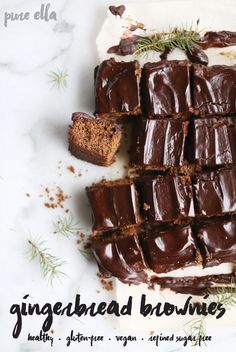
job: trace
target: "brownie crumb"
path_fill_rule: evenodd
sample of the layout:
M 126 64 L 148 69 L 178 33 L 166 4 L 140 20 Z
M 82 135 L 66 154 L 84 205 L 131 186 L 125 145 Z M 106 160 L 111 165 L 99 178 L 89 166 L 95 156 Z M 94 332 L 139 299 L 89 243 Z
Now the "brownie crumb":
M 28 193 L 25 194 L 27 195 L 25 196 L 30 197 L 30 194 Z
M 101 279 L 100 281 L 102 285 L 103 289 L 107 290 L 108 291 L 112 291 L 113 289 L 113 283 L 114 282 L 103 279 Z
M 74 174 L 75 173 L 75 169 L 74 166 L 71 165 L 66 168 L 70 171 L 70 172 Z

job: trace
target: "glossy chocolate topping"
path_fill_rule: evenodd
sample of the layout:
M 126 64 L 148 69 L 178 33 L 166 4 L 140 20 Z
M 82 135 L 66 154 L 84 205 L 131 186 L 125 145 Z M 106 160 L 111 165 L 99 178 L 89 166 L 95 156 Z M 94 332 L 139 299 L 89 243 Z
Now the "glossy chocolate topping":
M 214 221 L 201 226 L 198 230 L 197 234 L 199 238 L 200 247 L 202 250 L 204 261 L 203 263 L 205 267 L 209 267 L 218 265 L 222 263 L 232 262 L 236 263 L 236 222 L 235 218 L 230 220 L 220 221 Z
M 211 31 L 208 32 L 207 31 L 201 39 L 201 47 L 204 49 L 215 47 L 220 47 L 218 48 L 236 45 L 236 32 L 226 31 L 219 31 L 217 32 Z
M 186 54 L 189 60 L 193 63 L 207 65 L 209 62 L 208 57 L 204 51 L 199 47 L 195 47 L 190 50 L 188 50 L 187 49 Z
M 191 181 L 189 177 L 185 176 L 174 176 L 166 175 L 168 176 L 144 177 L 140 182 L 141 203 L 148 222 L 153 223 L 163 221 L 171 221 L 194 217 L 194 210 L 192 190 Z
M 179 117 L 186 115 L 188 115 L 191 107 L 191 102 L 189 78 L 189 63 L 186 61 L 163 61 L 165 60 L 155 63 L 149 63 L 145 64 L 143 70 L 142 89 L 144 101 L 144 106 L 146 110 L 146 115 L 150 117 L 170 116 Z
M 182 122 L 178 120 L 171 120 L 167 119 L 159 120 L 153 120 L 149 119 L 147 120 L 139 119 L 135 121 L 135 128 L 133 128 L 131 141 L 130 158 L 131 165 L 138 168 L 151 169 L 160 169 L 183 165 L 184 157 L 184 148 L 188 125 L 188 122 Z
M 123 181 L 116 181 L 108 183 L 99 184 L 86 188 L 93 214 L 93 231 L 106 231 L 111 229 L 115 229 L 119 227 L 125 227 L 131 225 L 135 225 L 140 222 L 139 211 L 139 207 L 135 187 L 132 181 L 121 180 Z
M 117 62 L 113 59 L 103 61 L 99 67 L 96 75 L 95 86 L 95 96 L 96 114 L 108 118 L 115 115 L 119 116 L 132 114 L 134 115 L 140 114 L 139 80 L 140 74 L 140 69 L 138 61 L 126 62 Z
M 195 210 L 197 215 L 211 217 L 209 216 L 213 216 L 222 215 L 226 213 L 232 213 L 236 212 L 236 169 L 230 169 L 224 170 L 214 171 L 197 175 L 193 179 L 193 184 L 195 204 Z
M 236 164 L 236 118 L 223 118 L 219 119 L 215 118 L 209 118 L 207 119 L 197 119 L 192 122 L 190 126 L 190 141 L 189 150 L 190 162 L 195 163 L 201 166 L 211 167 Z
M 143 255 L 142 250 L 140 246 L 138 237 L 134 235 L 132 235 L 125 237 L 115 237 L 105 240 L 96 241 L 93 243 L 92 250 L 99 266 L 102 274 L 105 274 L 106 277 L 110 276 L 114 276 L 124 282 L 129 283 L 147 282 L 147 276 L 143 270 L 146 269 L 146 264 Z
M 136 48 L 137 41 L 139 40 L 140 36 L 136 35 L 132 35 L 132 36 L 126 38 L 122 38 L 119 43 L 120 44 L 110 47 L 107 51 L 107 53 L 111 54 L 115 54 L 119 56 L 122 56 L 131 55 L 135 52 Z
M 194 75 L 193 79 L 194 87 L 194 108 L 195 114 L 200 114 L 200 116 L 204 116 L 215 115 L 219 114 L 223 115 L 236 113 L 236 65 L 234 66 L 217 65 L 208 67 L 201 65 L 194 65 Z
M 121 17 L 123 14 L 125 10 L 126 9 L 124 5 L 119 5 L 121 6 L 109 6 L 109 9 L 112 14 L 116 16 L 119 15 Z
M 224 274 L 220 275 L 213 275 L 198 277 L 181 277 L 183 278 L 163 277 L 161 278 L 155 277 L 151 280 L 153 285 L 157 284 L 161 286 L 161 288 L 168 288 L 178 293 L 187 294 L 199 295 L 203 295 L 207 294 L 209 289 L 212 291 L 216 290 L 217 294 L 217 288 L 222 287 L 222 285 L 227 292 L 227 284 L 229 291 L 232 290 L 232 281 L 235 281 L 235 276 L 231 274 Z
M 197 251 L 192 231 L 190 226 L 180 227 L 181 226 L 176 226 L 164 231 L 153 230 L 147 233 L 146 234 L 142 242 L 142 244 L 148 265 L 154 272 L 159 273 L 163 273 L 184 267 L 192 265 L 198 264 L 198 258 Z

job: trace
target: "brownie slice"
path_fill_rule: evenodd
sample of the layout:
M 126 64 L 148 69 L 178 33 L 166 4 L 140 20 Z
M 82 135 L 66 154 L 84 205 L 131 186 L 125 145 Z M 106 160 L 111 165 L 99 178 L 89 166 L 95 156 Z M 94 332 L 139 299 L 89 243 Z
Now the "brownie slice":
M 216 220 L 205 224 L 199 227 L 197 231 L 198 239 L 199 237 L 200 249 L 202 250 L 204 267 L 209 267 L 218 265 L 222 263 L 236 263 L 236 219 L 232 219 L 230 220 Z
M 134 226 L 140 224 L 141 220 L 139 212 L 139 206 L 137 194 L 134 183 L 128 179 L 106 182 L 102 182 L 86 188 L 93 214 L 93 231 L 106 231 L 118 228 Z
M 222 170 L 209 172 L 197 175 L 193 178 L 193 186 L 194 192 L 195 210 L 197 215 L 206 217 L 217 216 L 223 215 L 229 213 L 236 213 L 236 169 L 224 169 Z
M 200 117 L 215 115 L 225 115 L 232 114 L 236 113 L 236 65 L 232 66 L 220 65 L 210 66 L 198 65 L 194 65 L 193 86 L 194 114 L 202 116 Z
M 183 122 L 179 120 L 164 119 L 158 120 L 146 119 L 148 120 L 138 119 L 135 123 L 135 128 L 133 128 L 132 133 L 130 153 L 130 162 L 132 166 L 138 169 L 151 170 L 164 170 L 173 167 L 183 166 L 184 160 L 184 148 L 188 125 L 187 121 Z
M 219 119 L 215 118 L 209 118 L 197 119 L 191 122 L 189 136 L 190 145 L 188 146 L 189 152 L 189 161 L 203 167 L 213 167 L 236 164 L 236 118 L 223 118 Z
M 109 277 L 113 276 L 116 277 L 122 281 L 128 283 L 132 283 L 147 282 L 147 275 L 143 270 L 147 268 L 139 241 L 138 236 L 134 234 L 127 236 L 119 236 L 113 235 L 112 237 L 103 239 L 103 237 L 93 241 L 92 247 L 92 251 L 95 257 L 99 267 L 101 274 L 105 277 Z
M 115 155 L 120 145 L 122 135 L 121 130 L 119 126 L 112 122 L 100 120 L 83 113 L 78 112 L 73 114 L 72 117 L 73 124 L 69 129 L 69 149 L 72 154 L 79 159 L 80 159 L 99 165 L 108 166 L 112 164 L 115 159 Z
M 171 61 L 163 60 L 156 63 L 149 63 L 145 64 L 143 69 L 141 85 L 143 97 L 143 103 L 146 116 L 151 117 L 162 117 L 171 116 L 176 118 L 188 115 L 192 109 L 191 108 L 190 79 L 190 64 L 186 61 L 179 61 L 175 60 Z
M 189 176 L 177 176 L 165 175 L 167 176 L 145 177 L 138 183 L 140 192 L 141 203 L 146 220 L 150 223 L 160 222 L 175 221 L 195 217 L 191 180 Z
M 126 62 L 117 62 L 112 58 L 102 62 L 97 71 L 95 81 L 95 114 L 101 118 L 114 119 L 120 118 L 131 115 L 141 115 L 139 86 L 140 76 L 140 66 L 138 61 Z
M 163 231 L 153 230 L 146 233 L 142 241 L 142 245 L 146 256 L 147 262 L 149 266 L 154 272 L 159 273 L 165 273 L 177 269 L 198 264 L 199 264 L 200 260 L 200 256 L 197 249 L 193 235 L 191 227 L 189 225 L 184 227 L 178 226 L 171 227 Z

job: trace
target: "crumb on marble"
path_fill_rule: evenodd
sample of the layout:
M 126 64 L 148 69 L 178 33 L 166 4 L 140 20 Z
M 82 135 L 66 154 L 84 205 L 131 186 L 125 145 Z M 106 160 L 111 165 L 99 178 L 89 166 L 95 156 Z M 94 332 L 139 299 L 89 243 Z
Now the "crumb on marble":
M 31 196 L 30 193 L 26 193 L 26 196 L 29 197 Z
M 110 280 L 101 279 L 100 281 L 102 285 L 103 289 L 107 290 L 108 291 L 112 291 L 113 289 L 113 282 L 114 281 Z
M 74 174 L 75 173 L 75 169 L 73 165 L 68 166 L 67 168 L 70 172 Z

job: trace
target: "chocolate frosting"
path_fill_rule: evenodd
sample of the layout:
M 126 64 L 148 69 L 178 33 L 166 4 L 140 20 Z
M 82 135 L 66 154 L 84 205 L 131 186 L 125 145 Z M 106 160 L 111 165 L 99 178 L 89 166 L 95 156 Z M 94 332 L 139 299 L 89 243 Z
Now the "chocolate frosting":
M 205 116 L 221 114 L 231 114 L 236 113 L 236 65 L 232 66 L 221 65 L 217 65 L 208 67 L 201 65 L 194 65 L 194 75 L 193 79 L 194 87 L 194 108 L 195 114 L 199 114 L 201 116 Z
M 132 283 L 147 282 L 147 276 L 144 271 L 147 267 L 144 258 L 142 250 L 140 246 L 139 240 L 136 235 L 131 235 L 127 237 L 114 237 L 106 240 L 100 241 L 96 241 L 93 243 L 92 250 L 102 273 L 107 277 L 112 276 L 116 277 L 122 281 L 126 283 Z
M 142 89 L 144 101 L 144 106 L 146 110 L 146 114 L 150 117 L 171 116 L 179 117 L 188 115 L 190 111 L 191 105 L 190 87 L 189 78 L 189 70 L 190 66 L 187 61 L 166 61 L 164 60 L 156 63 L 149 63 L 145 64 L 143 70 Z
M 139 183 L 142 206 L 145 212 L 147 221 L 153 223 L 163 221 L 172 221 L 194 217 L 194 211 L 192 190 L 190 177 L 175 176 L 165 175 L 167 176 L 145 177 Z
M 197 215 L 204 216 L 215 216 L 222 215 L 226 213 L 232 213 L 236 212 L 236 169 L 227 169 L 225 170 L 214 171 L 197 175 L 193 179 L 193 184 L 195 204 L 195 210 Z
M 201 39 L 201 44 L 200 44 L 203 49 L 213 48 L 214 47 L 219 47 L 219 48 L 236 45 L 236 32 L 226 31 L 219 31 L 217 32 L 213 31 L 209 31 L 208 33 L 207 31 Z
M 133 128 L 132 133 L 130 155 L 130 164 L 138 168 L 153 169 L 160 169 L 183 165 L 184 157 L 184 150 L 185 140 L 187 132 L 188 122 L 184 122 L 177 120 L 171 120 L 167 119 L 161 120 L 148 120 L 138 119 L 135 123 L 135 128 Z
M 132 181 L 128 182 L 122 181 L 118 181 L 109 183 L 99 184 L 87 188 L 87 194 L 89 199 L 93 214 L 93 231 L 106 231 L 111 229 L 115 229 L 119 227 L 125 227 L 131 225 L 137 225 L 140 221 L 139 210 L 139 206 L 136 193 L 135 187 Z
M 159 273 L 163 273 L 184 267 L 198 264 L 198 258 L 196 246 L 191 227 L 189 225 L 184 227 L 176 226 L 163 231 L 154 230 L 146 233 L 144 238 L 142 242 L 143 249 L 146 256 L 147 262 L 149 266 L 154 272 Z
M 234 164 L 236 164 L 236 118 L 230 118 L 219 119 L 215 118 L 209 118 L 207 119 L 197 119 L 192 122 L 190 126 L 190 144 L 188 148 L 190 150 L 189 157 L 191 162 L 204 167 L 213 167 Z
M 215 289 L 217 295 L 217 288 L 223 286 L 227 292 L 227 284 L 228 286 L 228 291 L 232 290 L 232 282 L 236 277 L 231 274 L 223 274 L 221 275 L 213 275 L 198 277 L 192 277 L 194 276 L 177 278 L 169 277 L 163 277 L 161 278 L 155 277 L 151 280 L 153 285 L 157 284 L 161 286 L 161 288 L 168 288 L 178 293 L 187 294 L 199 295 L 203 295 L 207 294 L 210 288 L 213 293 Z
M 126 62 L 117 62 L 113 59 L 108 59 L 110 60 L 103 61 L 99 67 L 96 75 L 95 86 L 95 96 L 96 114 L 105 117 L 111 117 L 111 115 L 118 115 L 116 116 L 134 114 L 140 114 L 139 80 L 140 72 L 140 67 L 138 61 Z
M 201 249 L 203 254 L 204 262 L 203 262 L 205 267 L 209 267 L 218 265 L 222 263 L 232 262 L 236 263 L 236 219 L 230 219 L 232 220 L 218 221 L 213 221 L 204 225 L 200 226 L 197 232 Z

